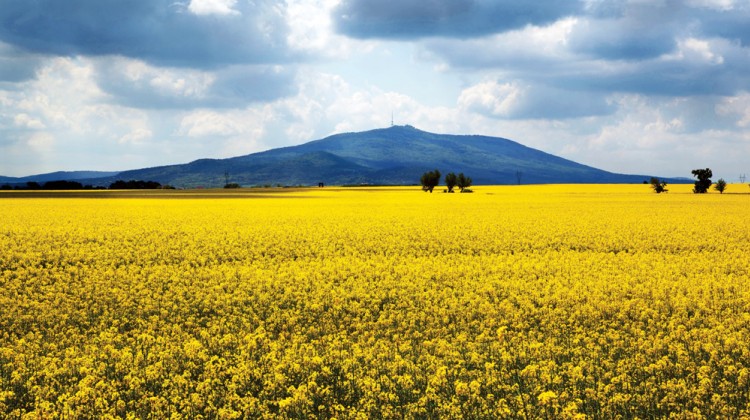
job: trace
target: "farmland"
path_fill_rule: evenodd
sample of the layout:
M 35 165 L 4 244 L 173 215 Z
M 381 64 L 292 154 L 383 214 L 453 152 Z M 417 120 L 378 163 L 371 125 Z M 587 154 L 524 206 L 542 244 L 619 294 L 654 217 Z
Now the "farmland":
M 0 412 L 8 417 L 49 418 L 527 418 L 750 418 L 750 198 L 746 185 L 731 186 L 727 194 L 690 195 L 690 185 L 670 186 L 669 194 L 653 194 L 647 185 L 476 186 L 474 194 L 423 193 L 416 188 L 368 188 L 158 192 L 0 193 Z

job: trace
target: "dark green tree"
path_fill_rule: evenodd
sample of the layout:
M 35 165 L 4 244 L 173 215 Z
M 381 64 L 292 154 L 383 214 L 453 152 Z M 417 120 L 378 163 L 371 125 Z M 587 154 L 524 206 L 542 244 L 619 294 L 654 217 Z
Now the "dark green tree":
M 667 184 L 665 181 L 661 181 L 657 178 L 653 176 L 650 180 L 651 187 L 657 194 L 660 193 L 669 191 L 666 188 Z
M 725 190 L 726 190 L 727 186 L 727 185 L 726 181 L 722 178 L 720 178 L 716 183 L 714 187 L 716 191 L 719 191 L 722 195 Z
M 433 189 L 438 185 L 441 175 L 440 171 L 436 169 L 433 171 L 429 171 L 423 174 L 420 180 L 421 182 L 423 191 L 428 191 L 432 194 Z
M 691 172 L 698 180 L 694 183 L 693 193 L 706 193 L 711 186 L 712 182 L 710 178 L 713 176 L 711 169 L 708 168 L 704 169 L 696 169 Z
M 457 185 L 459 188 L 461 192 L 463 192 L 469 188 L 470 186 L 471 188 L 472 182 L 473 182 L 471 178 L 466 176 L 462 173 L 459 173 L 457 177 Z
M 457 183 L 457 177 L 455 173 L 452 172 L 445 175 L 445 183 L 449 193 L 453 193 L 454 191 L 453 190 Z

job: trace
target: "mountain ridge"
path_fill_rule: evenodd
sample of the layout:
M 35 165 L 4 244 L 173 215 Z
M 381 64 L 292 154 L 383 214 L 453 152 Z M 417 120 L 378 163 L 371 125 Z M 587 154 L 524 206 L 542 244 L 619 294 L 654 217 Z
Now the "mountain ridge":
M 479 135 L 435 134 L 406 125 L 358 132 L 340 133 L 298 145 L 283 147 L 245 155 L 221 159 L 199 159 L 188 163 L 137 169 L 85 180 L 94 185 L 101 185 L 119 179 L 150 180 L 179 187 L 222 187 L 226 181 L 244 186 L 267 185 L 316 185 L 321 182 L 330 185 L 371 184 L 376 185 L 417 185 L 422 173 L 438 168 L 442 173 L 461 172 L 473 178 L 475 184 L 601 183 L 641 183 L 651 176 L 613 173 L 582 164 L 526 146 L 509 139 Z

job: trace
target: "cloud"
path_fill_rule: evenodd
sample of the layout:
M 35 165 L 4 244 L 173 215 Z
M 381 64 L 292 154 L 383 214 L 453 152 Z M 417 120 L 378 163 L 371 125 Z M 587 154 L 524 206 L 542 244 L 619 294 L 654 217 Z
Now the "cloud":
M 338 6 L 339 0 L 287 0 L 285 14 L 289 30 L 287 42 L 291 49 L 307 58 L 314 60 L 331 59 L 347 59 L 353 53 L 372 50 L 374 41 L 359 40 L 335 33 L 331 10 Z
M 46 128 L 44 124 L 38 119 L 32 117 L 25 113 L 18 113 L 14 118 L 14 125 L 22 129 L 35 130 L 42 130 Z
M 523 69 L 524 73 L 547 72 L 554 69 L 563 70 L 568 68 L 568 62 L 574 62 L 581 59 L 568 46 L 570 35 L 579 21 L 574 18 L 560 20 L 546 26 L 527 26 L 520 29 L 479 37 L 466 39 L 454 38 L 441 38 L 425 40 L 420 44 L 425 52 L 423 56 L 438 60 L 443 60 L 448 67 L 475 71 L 485 69 Z
M 62 2 L 55 0 L 41 0 L 30 2 L 23 0 L 5 0 L 0 11 L 0 41 L 37 53 L 68 56 L 77 54 L 90 56 L 117 55 L 143 60 L 157 65 L 200 68 L 211 68 L 231 64 L 279 63 L 292 58 L 286 43 L 288 31 L 283 9 L 277 1 L 265 0 L 236 2 L 232 0 L 193 0 L 189 4 L 176 3 L 172 0 L 136 0 L 124 2 L 119 0 L 73 0 Z
M 37 70 L 43 61 L 41 57 L 21 51 L 10 45 L 0 42 L 0 83 L 5 82 L 16 83 L 28 80 L 34 77 Z
M 630 94 L 618 96 L 618 113 L 602 119 L 594 120 L 595 132 L 567 141 L 562 154 L 582 162 L 606 167 L 611 171 L 644 173 L 665 176 L 689 176 L 691 168 L 712 167 L 718 177 L 735 180 L 740 171 L 746 170 L 745 157 L 750 150 L 750 139 L 744 131 L 720 120 L 727 118 L 716 105 L 725 102 L 719 98 L 652 98 Z M 726 150 L 734 151 L 727 155 Z
M 533 2 L 510 0 L 383 0 L 379 1 L 361 0 L 343 0 L 333 13 L 336 28 L 341 33 L 357 38 L 414 39 L 428 37 L 453 37 L 464 38 L 480 36 L 520 28 L 529 25 L 544 25 L 578 12 L 582 5 L 577 1 L 542 0 Z
M 609 114 L 614 111 L 614 107 L 610 104 L 603 95 L 583 92 L 571 91 L 555 88 L 527 85 L 523 85 L 519 83 L 500 83 L 496 81 L 486 81 L 470 87 L 464 90 L 458 99 L 459 108 L 494 118 L 521 119 L 562 119 Z
M 575 27 L 569 41 L 573 52 L 586 54 L 596 58 L 611 60 L 640 60 L 654 58 L 673 51 L 677 44 L 676 38 L 680 32 L 668 24 L 650 19 L 638 17 L 629 17 L 616 19 L 581 19 Z
M 234 8 L 238 0 L 191 0 L 189 5 L 187 7 L 189 11 L 197 15 L 237 15 L 241 13 Z
M 244 107 L 253 102 L 271 101 L 294 93 L 294 73 L 289 68 L 271 65 L 236 65 L 214 70 L 156 67 L 142 61 L 122 58 L 109 58 L 105 60 L 97 60 L 97 83 L 105 92 L 113 96 L 113 102 L 137 108 L 152 109 L 175 108 L 190 109 L 199 107 L 230 108 Z
M 47 172 L 55 168 L 73 170 L 90 167 L 120 169 L 128 163 L 125 157 L 130 146 L 137 144 L 144 148 L 155 132 L 151 127 L 151 118 L 144 112 L 107 103 L 108 96 L 97 86 L 95 64 L 88 59 L 59 57 L 45 61 L 38 70 L 34 79 L 18 83 L 13 90 L 0 90 L 0 154 L 3 171 L 8 170 L 18 175 Z
M 678 40 L 676 49 L 673 53 L 649 60 L 612 63 L 601 61 L 582 66 L 577 74 L 571 73 L 550 76 L 559 78 L 556 83 L 578 89 L 638 93 L 650 95 L 682 96 L 707 95 L 720 95 L 729 96 L 750 88 L 750 77 L 744 69 L 750 64 L 750 50 L 720 38 L 709 39 L 688 38 Z
M 447 71 L 474 72 L 499 81 L 511 81 L 533 86 L 538 90 L 550 90 L 546 96 L 551 98 L 558 93 L 579 92 L 583 96 L 599 92 L 604 95 L 614 93 L 631 93 L 672 96 L 715 95 L 729 96 L 750 88 L 750 75 L 746 70 L 750 64 L 750 50 L 738 41 L 714 36 L 702 36 L 703 31 L 694 25 L 690 30 L 672 29 L 680 25 L 671 24 L 659 29 L 639 31 L 620 21 L 612 28 L 608 29 L 603 20 L 573 17 L 543 27 L 529 26 L 522 29 L 470 39 L 445 38 L 431 39 L 421 44 L 424 51 L 421 56 L 440 62 Z M 550 112 L 549 118 L 561 117 L 559 113 Z M 663 42 L 651 41 L 663 38 Z
M 750 92 L 746 91 L 735 96 L 727 98 L 723 98 L 720 103 L 717 104 L 715 109 L 718 115 L 729 118 L 733 121 L 733 125 L 738 128 L 744 130 L 750 127 Z M 748 139 L 750 139 L 750 135 L 748 135 Z
M 743 0 L 694 0 L 688 4 L 692 6 L 690 18 L 692 22 L 701 32 L 705 36 L 711 37 L 712 36 L 721 37 L 730 40 L 737 40 L 744 46 L 750 45 L 750 31 L 747 30 L 747 22 L 750 21 L 750 4 Z

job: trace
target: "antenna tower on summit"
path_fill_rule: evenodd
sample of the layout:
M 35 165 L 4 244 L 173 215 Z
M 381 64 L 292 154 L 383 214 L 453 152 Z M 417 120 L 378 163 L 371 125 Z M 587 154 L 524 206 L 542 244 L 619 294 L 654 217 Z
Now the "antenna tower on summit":
M 394 121 L 393 112 L 392 110 L 391 121 L 391 127 L 395 126 L 394 125 Z

